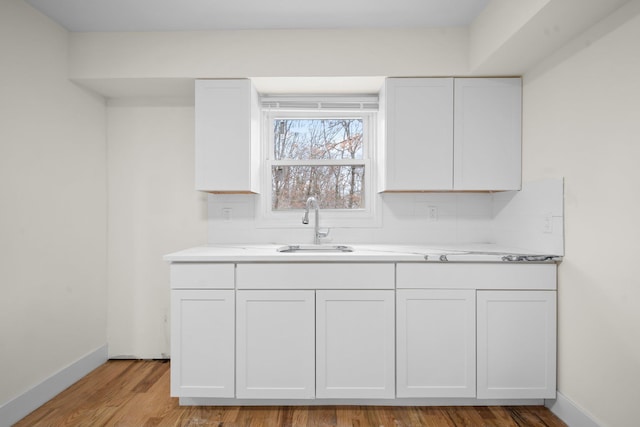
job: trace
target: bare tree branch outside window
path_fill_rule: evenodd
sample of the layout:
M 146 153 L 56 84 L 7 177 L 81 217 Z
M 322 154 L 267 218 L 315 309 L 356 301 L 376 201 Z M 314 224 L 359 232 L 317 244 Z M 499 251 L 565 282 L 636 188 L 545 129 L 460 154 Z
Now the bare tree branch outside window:
M 359 209 L 364 207 L 364 177 L 365 167 L 363 163 L 363 119 L 338 118 L 336 119 L 277 119 L 273 121 L 274 143 L 274 164 L 272 168 L 272 210 L 302 209 L 308 196 L 316 196 L 322 209 Z

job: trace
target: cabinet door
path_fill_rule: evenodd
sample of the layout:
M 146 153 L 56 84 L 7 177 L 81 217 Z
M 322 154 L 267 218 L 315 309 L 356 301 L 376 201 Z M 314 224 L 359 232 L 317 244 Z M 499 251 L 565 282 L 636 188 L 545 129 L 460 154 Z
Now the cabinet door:
M 313 398 L 315 393 L 314 360 L 315 338 L 314 315 L 314 291 L 237 291 L 237 398 Z
M 476 392 L 475 311 L 475 290 L 398 290 L 397 298 L 397 397 L 475 397 Z
M 172 312 L 171 327 L 171 395 L 179 397 L 234 397 L 234 290 L 172 290 L 171 295 L 171 308 Z
M 521 80 L 517 78 L 463 78 L 455 80 L 454 151 L 454 190 L 519 190 L 521 186 L 521 119 L 522 109 Z
M 395 393 L 394 332 L 394 290 L 360 291 L 340 291 L 320 290 L 316 296 L 316 332 L 317 336 L 316 361 L 316 394 L 318 398 L 393 398 Z
M 386 135 L 385 150 L 381 153 L 386 169 L 386 180 L 383 184 L 382 191 L 441 190 L 452 190 L 453 183 L 453 78 L 396 78 L 387 80 L 384 104 L 386 111 Z
M 259 114 L 257 93 L 248 79 L 231 79 L 227 80 L 196 80 L 195 93 L 195 151 L 196 189 L 211 192 L 236 193 L 257 193 L 259 189 Z
M 501 398 L 555 398 L 556 394 L 556 291 L 477 291 L 477 358 L 478 381 L 477 394 L 478 399 Z

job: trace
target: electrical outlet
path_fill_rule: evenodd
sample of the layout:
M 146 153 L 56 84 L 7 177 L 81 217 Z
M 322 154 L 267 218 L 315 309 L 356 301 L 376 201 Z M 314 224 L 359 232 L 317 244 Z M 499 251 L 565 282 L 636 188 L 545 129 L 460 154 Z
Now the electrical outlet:
M 438 220 L 438 210 L 437 206 L 428 206 L 427 211 L 427 215 L 428 221 L 434 222 Z
M 227 222 L 231 222 L 232 220 L 232 208 L 228 207 L 224 207 L 226 208 L 222 208 L 222 217 L 223 221 Z

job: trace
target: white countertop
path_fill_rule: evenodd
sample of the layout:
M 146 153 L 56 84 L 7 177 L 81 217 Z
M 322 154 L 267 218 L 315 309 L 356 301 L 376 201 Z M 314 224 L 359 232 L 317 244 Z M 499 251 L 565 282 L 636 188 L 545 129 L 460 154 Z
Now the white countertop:
M 562 257 L 555 254 L 546 254 L 490 244 L 440 245 L 429 246 L 425 245 L 385 244 L 344 244 L 353 248 L 354 252 L 323 252 L 319 253 L 309 252 L 294 253 L 278 252 L 278 248 L 285 244 L 238 244 L 236 245 L 213 245 L 191 248 L 163 256 L 165 260 L 171 262 L 425 262 L 504 262 L 503 257 L 515 255 L 553 257 L 545 262 L 560 262 Z

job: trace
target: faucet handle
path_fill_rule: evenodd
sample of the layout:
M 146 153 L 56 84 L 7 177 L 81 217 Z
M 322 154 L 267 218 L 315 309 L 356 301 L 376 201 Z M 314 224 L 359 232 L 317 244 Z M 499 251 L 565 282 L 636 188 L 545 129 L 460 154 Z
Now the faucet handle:
M 318 238 L 325 238 L 329 235 L 330 231 L 330 229 L 329 228 L 326 228 L 322 229 L 318 229 L 318 230 L 317 234 Z

